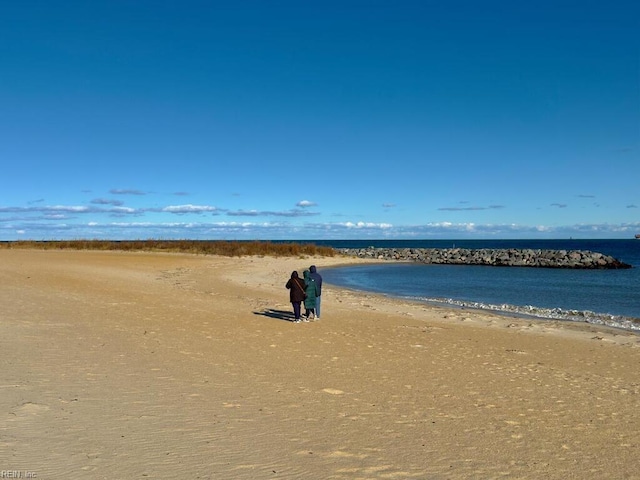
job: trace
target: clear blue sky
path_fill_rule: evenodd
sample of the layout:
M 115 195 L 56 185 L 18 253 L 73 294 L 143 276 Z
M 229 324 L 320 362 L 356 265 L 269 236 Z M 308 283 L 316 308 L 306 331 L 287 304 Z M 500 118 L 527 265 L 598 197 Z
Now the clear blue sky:
M 640 231 L 640 3 L 628 1 L 409 1 L 405 0 L 241 1 L 0 0 L 0 239 L 224 239 L 545 238 L 629 238 Z

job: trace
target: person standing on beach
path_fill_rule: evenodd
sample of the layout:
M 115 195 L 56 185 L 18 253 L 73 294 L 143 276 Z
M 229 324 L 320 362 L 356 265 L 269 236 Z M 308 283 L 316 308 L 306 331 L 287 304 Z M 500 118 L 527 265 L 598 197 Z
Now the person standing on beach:
M 311 278 L 309 270 L 305 270 L 303 273 L 305 285 L 305 290 L 306 296 L 304 300 L 304 304 L 306 312 L 305 321 L 314 320 L 315 316 L 316 301 L 318 294 L 317 286 L 315 280 Z
M 299 277 L 297 271 L 293 271 L 290 278 L 285 286 L 290 292 L 290 301 L 293 307 L 294 315 L 294 323 L 299 323 L 301 320 L 301 303 L 305 298 L 305 284 Z
M 310 272 L 310 277 L 315 281 L 316 285 L 317 293 L 315 311 L 315 319 L 320 320 L 321 293 L 322 289 L 322 276 L 318 273 L 315 265 L 311 265 L 309 270 Z

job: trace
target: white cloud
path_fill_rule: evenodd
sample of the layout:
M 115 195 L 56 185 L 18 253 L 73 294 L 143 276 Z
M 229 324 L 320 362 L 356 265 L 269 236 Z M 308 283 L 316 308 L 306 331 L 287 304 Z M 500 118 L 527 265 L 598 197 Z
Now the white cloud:
M 226 213 L 229 216 L 249 216 L 251 217 L 264 216 L 291 217 L 301 217 L 316 216 L 320 214 L 316 212 L 306 212 L 302 210 L 294 210 L 282 211 L 268 211 L 246 210 L 231 211 Z
M 595 223 L 562 226 L 476 223 L 472 222 L 440 222 L 406 225 L 361 221 L 329 222 L 309 221 L 311 216 L 321 218 L 319 213 L 306 208 L 316 204 L 308 200 L 299 201 L 297 209 L 277 211 L 243 210 L 232 211 L 205 204 L 185 204 L 138 208 L 125 207 L 115 202 L 97 199 L 89 205 L 27 205 L 19 207 L 0 206 L 0 240 L 23 238 L 48 240 L 85 238 L 128 239 L 160 238 L 169 239 L 240 239 L 289 240 L 326 239 L 384 239 L 543 238 L 631 238 L 640 231 L 640 223 L 599 224 Z M 207 218 L 226 214 L 227 222 L 203 222 L 190 220 Z M 452 207 L 467 210 L 504 208 L 498 204 L 479 207 Z M 176 215 L 193 215 L 188 222 L 172 222 Z M 142 222 L 112 221 L 116 218 L 120 220 L 139 218 Z M 275 221 L 261 221 L 261 217 L 269 217 Z M 631 203 L 627 208 L 639 208 Z M 562 209 L 567 205 L 554 204 Z
M 393 227 L 391 224 L 383 223 L 378 224 L 369 222 L 355 222 L 357 223 L 349 222 L 345 222 L 343 225 L 348 228 L 353 229 L 353 228 L 357 229 L 361 229 L 365 228 L 368 229 L 387 229 Z
M 79 213 L 84 213 L 90 211 L 90 208 L 85 206 L 71 206 L 55 205 L 57 206 L 43 207 L 40 210 L 45 212 L 50 211 L 60 212 Z
M 331 223 L 312 223 L 293 225 L 287 222 L 114 222 L 101 224 L 93 221 L 85 224 L 59 223 L 48 221 L 0 224 L 0 240 L 11 240 L 25 237 L 36 240 L 94 238 L 111 239 L 183 239 L 256 240 L 281 240 L 382 239 L 425 239 L 542 238 L 631 238 L 640 231 L 640 222 L 628 224 L 587 224 L 563 226 L 500 224 L 453 223 L 445 222 L 406 226 L 395 226 L 385 223 L 361 222 Z
M 136 209 L 128 207 L 115 207 L 109 210 L 112 211 L 110 212 L 132 214 L 138 212 Z
M 220 210 L 214 206 L 207 206 L 187 204 L 183 205 L 168 206 L 161 209 L 161 211 L 170 213 L 179 214 L 198 213 L 217 212 Z

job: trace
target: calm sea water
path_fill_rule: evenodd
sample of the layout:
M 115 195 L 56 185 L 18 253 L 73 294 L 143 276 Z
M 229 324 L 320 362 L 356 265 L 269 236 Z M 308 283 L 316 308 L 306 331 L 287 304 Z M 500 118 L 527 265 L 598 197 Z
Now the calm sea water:
M 577 270 L 447 265 L 430 265 L 387 262 L 380 264 L 321 270 L 325 282 L 339 286 L 428 302 L 470 308 L 477 308 L 532 316 L 603 324 L 640 332 L 640 240 L 624 240 L 499 240 L 375 241 L 330 241 L 313 243 L 340 248 L 364 248 L 370 246 L 388 248 L 513 248 L 591 250 L 612 256 L 634 267 L 626 270 Z

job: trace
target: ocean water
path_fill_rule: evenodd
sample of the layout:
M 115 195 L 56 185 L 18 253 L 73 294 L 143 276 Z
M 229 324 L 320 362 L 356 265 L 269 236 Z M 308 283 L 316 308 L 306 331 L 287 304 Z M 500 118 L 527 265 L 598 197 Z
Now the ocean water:
M 417 263 L 386 262 L 378 264 L 327 269 L 320 269 L 325 282 L 338 286 L 437 304 L 489 310 L 546 319 L 556 319 L 600 324 L 640 332 L 640 240 L 491 240 L 385 241 L 330 241 L 313 243 L 340 248 L 365 248 L 369 246 L 385 248 L 513 248 L 591 250 L 612 256 L 634 267 L 626 270 L 581 270 L 449 265 L 428 265 Z

